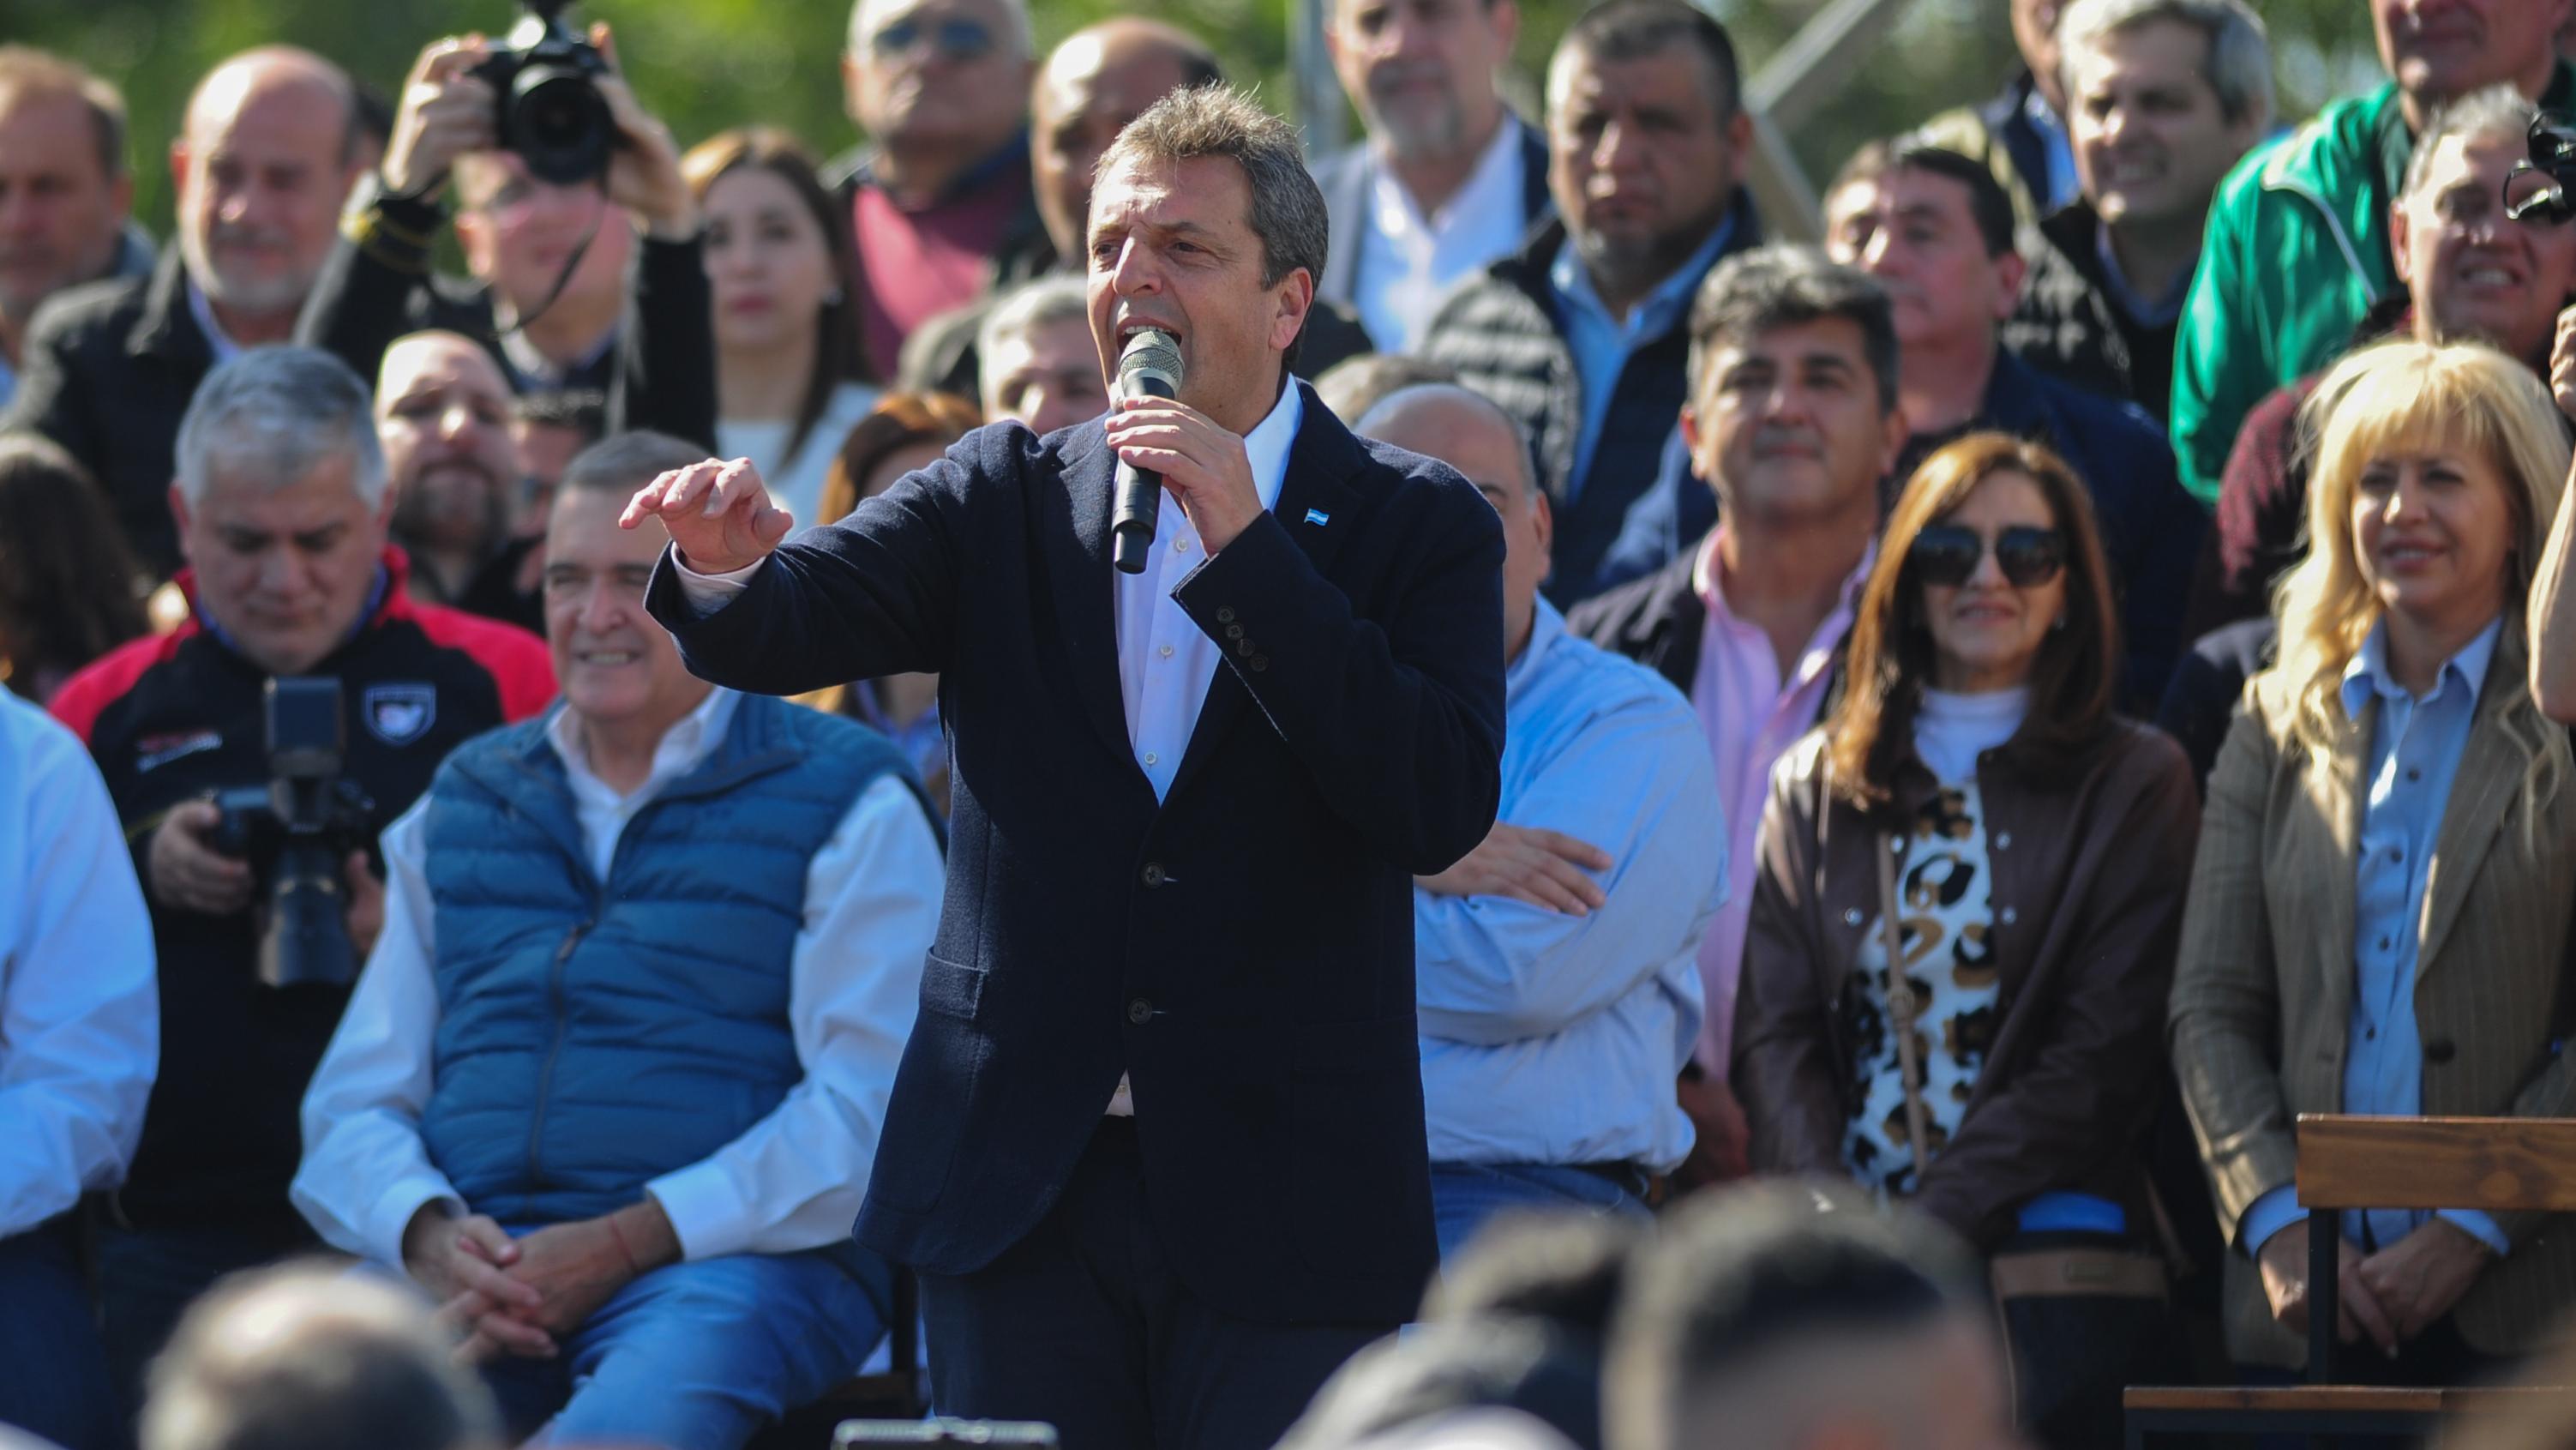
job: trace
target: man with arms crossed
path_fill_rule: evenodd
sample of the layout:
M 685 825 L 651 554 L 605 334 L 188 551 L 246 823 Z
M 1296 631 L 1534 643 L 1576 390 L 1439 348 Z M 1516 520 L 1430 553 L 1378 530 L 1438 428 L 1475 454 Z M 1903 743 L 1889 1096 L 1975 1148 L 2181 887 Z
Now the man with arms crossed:
M 1104 158 L 1088 226 L 1091 327 L 1105 361 L 1143 326 L 1171 332 L 1186 366 L 1178 401 L 1129 398 L 1106 417 L 1042 441 L 1016 424 L 985 428 L 838 523 L 781 547 L 790 524 L 743 461 L 675 470 L 635 496 L 627 520 L 664 519 L 674 537 L 647 598 L 694 670 L 734 688 L 783 693 L 902 671 L 938 671 L 956 767 L 950 889 L 856 1235 L 919 1271 L 937 1405 L 951 1414 L 1053 1421 L 1069 1447 L 1268 1447 L 1342 1358 L 1411 1315 L 1435 1254 L 1413 997 L 1412 876 L 1441 872 L 1482 840 L 1494 820 L 1503 719 L 1499 529 L 1492 510 L 1447 466 L 1355 439 L 1287 370 L 1326 247 L 1324 209 L 1289 127 L 1232 92 L 1199 88 L 1169 95 L 1127 128 Z M 1112 571 L 1108 521 L 1120 461 L 1161 473 L 1166 491 L 1146 572 Z

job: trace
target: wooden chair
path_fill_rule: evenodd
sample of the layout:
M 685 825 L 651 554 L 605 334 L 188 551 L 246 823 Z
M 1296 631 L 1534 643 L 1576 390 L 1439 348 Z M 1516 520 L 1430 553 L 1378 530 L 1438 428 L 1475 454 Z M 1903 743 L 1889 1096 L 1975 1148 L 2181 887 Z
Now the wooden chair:
M 2409 1118 L 2302 1114 L 2297 1121 L 2296 1200 L 2308 1211 L 2310 1268 L 2308 1383 L 2289 1387 L 2132 1387 L 2125 1392 L 2126 1438 L 2132 1450 L 2154 1436 L 2254 1433 L 2425 1438 L 2452 1418 L 2524 1410 L 2554 1389 L 2395 1389 L 2338 1384 L 2334 1374 L 2339 1313 L 2339 1216 L 2344 1210 L 2460 1208 L 2495 1212 L 2576 1212 L 2576 1119 Z
M 852 1419 L 921 1419 L 928 1411 L 928 1396 L 921 1356 L 918 1284 L 910 1270 L 897 1265 L 889 1331 L 889 1368 L 882 1372 L 853 1376 L 817 1400 L 790 1412 L 752 1438 L 747 1450 L 829 1450 L 839 1423 Z

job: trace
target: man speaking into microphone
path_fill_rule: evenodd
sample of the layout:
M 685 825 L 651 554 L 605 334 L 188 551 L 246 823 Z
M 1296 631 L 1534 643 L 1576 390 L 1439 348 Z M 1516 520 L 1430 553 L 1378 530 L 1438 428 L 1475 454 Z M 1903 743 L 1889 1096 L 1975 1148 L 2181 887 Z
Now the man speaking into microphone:
M 1355 437 L 1288 370 L 1326 251 L 1325 210 L 1289 127 L 1234 92 L 1203 88 L 1171 94 L 1126 128 L 1102 159 L 1089 222 L 1089 315 L 1106 373 L 1135 338 L 1179 372 L 1175 399 L 1123 392 L 1108 417 L 1039 438 L 1013 423 L 984 428 L 835 525 L 781 544 L 790 525 L 746 462 L 706 463 L 659 477 L 629 504 L 628 522 L 659 515 L 674 537 L 647 597 L 695 672 L 724 686 L 778 694 L 897 672 L 937 671 L 956 775 L 946 903 L 856 1236 L 920 1273 L 935 1404 L 944 1414 L 1052 1421 L 1071 1450 L 1254 1450 L 1271 1445 L 1343 1358 L 1411 1315 L 1435 1262 L 1414 1015 L 1411 881 L 1462 858 L 1492 826 L 1503 724 L 1499 526 L 1490 506 L 1447 466 Z M 1161 475 L 1156 527 L 1141 572 L 1112 567 L 1120 465 Z

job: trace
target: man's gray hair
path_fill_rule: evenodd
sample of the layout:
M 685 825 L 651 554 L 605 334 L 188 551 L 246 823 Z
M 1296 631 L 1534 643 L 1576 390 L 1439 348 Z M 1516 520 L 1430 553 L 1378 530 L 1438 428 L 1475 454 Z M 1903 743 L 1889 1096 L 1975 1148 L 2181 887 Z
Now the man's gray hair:
M 154 1363 L 139 1435 L 144 1450 L 460 1450 L 499 1443 L 499 1418 L 490 1393 L 477 1376 L 453 1362 L 452 1347 L 424 1303 L 402 1286 L 339 1266 L 309 1261 L 227 1278 L 187 1312 L 164 1354 Z
M 1100 159 L 1095 176 L 1106 175 L 1113 166 L 1126 161 L 1177 163 L 1208 156 L 1232 160 L 1244 174 L 1251 198 L 1250 228 L 1261 240 L 1264 251 L 1261 285 L 1268 288 L 1299 268 L 1320 279 L 1328 244 L 1327 211 L 1321 192 L 1306 167 L 1297 130 L 1233 87 L 1205 87 L 1169 92 L 1124 129 Z
M 2447 141 L 2509 140 L 2519 156 L 2539 108 L 2508 83 L 2500 83 L 2468 92 L 2440 107 L 2427 121 L 2406 169 L 2399 200 L 2412 200 L 2430 176 L 2435 155 Z
M 1882 416 L 1897 407 L 1900 353 L 1889 296 L 1877 279 L 1857 269 L 1833 262 L 1813 247 L 1777 244 L 1742 252 L 1714 267 L 1699 287 L 1689 316 L 1688 397 L 1700 399 L 1711 355 L 1722 346 L 1748 343 L 1776 329 L 1840 317 L 1853 323 L 1863 335 L 1864 357 L 1874 374 Z
M 1068 322 L 1088 324 L 1088 296 L 1086 280 L 1080 275 L 1053 274 L 1028 282 L 1004 295 L 985 317 L 977 330 L 978 384 L 981 398 L 989 407 L 1001 378 L 996 370 L 996 359 L 1005 344 L 1024 340 L 1044 328 Z
M 1003 41 L 1016 58 L 1029 59 L 1035 56 L 1033 26 L 1027 0 L 993 0 L 1004 16 Z M 846 35 L 846 53 L 852 56 L 865 56 L 870 48 L 871 34 L 862 27 L 869 0 L 855 0 L 850 12 Z
M 1482 421 L 1497 437 L 1511 441 L 1507 452 L 1516 460 L 1516 477 L 1505 482 L 1524 500 L 1538 495 L 1537 467 L 1527 435 L 1515 419 L 1489 397 L 1453 380 L 1420 383 L 1396 389 L 1379 399 L 1349 426 L 1356 435 L 1384 440 L 1383 433 L 1419 406 L 1460 408 Z
M 199 502 L 216 471 L 237 478 L 247 475 L 270 489 L 298 483 L 326 458 L 348 455 L 357 493 L 371 509 L 383 502 L 387 473 L 366 383 L 334 354 L 312 348 L 279 346 L 253 349 L 215 368 L 199 385 L 182 419 L 175 446 L 177 485 L 189 504 Z
M 611 493 L 628 498 L 660 475 L 708 460 L 705 447 L 653 430 L 637 429 L 607 437 L 584 448 L 568 462 L 556 486 L 558 498 L 576 493 Z
M 2073 77 L 2078 55 L 2113 36 L 2155 21 L 2172 21 L 2199 29 L 2207 43 L 2203 73 L 2228 121 L 2237 124 L 2251 119 L 2258 128 L 2269 125 L 2273 109 L 2272 65 L 2265 23 L 2244 0 L 2075 0 L 2063 13 L 2058 32 L 2061 80 L 2073 101 Z

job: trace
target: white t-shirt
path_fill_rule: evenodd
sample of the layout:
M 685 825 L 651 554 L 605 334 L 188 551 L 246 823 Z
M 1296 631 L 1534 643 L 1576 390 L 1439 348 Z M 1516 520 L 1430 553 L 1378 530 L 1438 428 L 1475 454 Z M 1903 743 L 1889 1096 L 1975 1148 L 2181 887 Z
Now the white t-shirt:
M 793 458 L 783 456 L 794 429 L 794 420 L 718 420 L 717 445 L 723 458 L 747 457 L 758 470 L 774 503 L 790 511 L 799 529 L 830 521 L 816 517 L 821 493 L 830 465 L 851 428 L 868 415 L 878 401 L 878 390 L 863 384 L 846 381 L 837 387 Z

